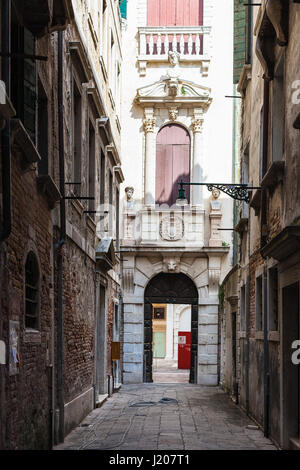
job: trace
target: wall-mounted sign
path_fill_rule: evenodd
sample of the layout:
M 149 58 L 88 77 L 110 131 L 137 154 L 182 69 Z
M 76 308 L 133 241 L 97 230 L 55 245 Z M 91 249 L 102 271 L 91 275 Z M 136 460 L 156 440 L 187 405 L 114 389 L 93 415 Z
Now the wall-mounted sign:
M 120 360 L 120 342 L 115 342 L 117 341 L 113 342 L 112 343 L 112 359 L 113 361 L 117 361 Z
M 19 328 L 20 330 L 19 322 L 10 320 L 9 323 L 9 375 L 14 375 L 19 373 L 20 362 L 19 345 Z

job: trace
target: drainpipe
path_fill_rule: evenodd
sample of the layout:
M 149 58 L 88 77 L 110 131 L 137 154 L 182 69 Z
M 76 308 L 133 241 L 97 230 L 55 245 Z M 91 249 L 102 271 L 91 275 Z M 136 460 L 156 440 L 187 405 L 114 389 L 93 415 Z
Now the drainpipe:
M 58 297 L 57 301 L 58 307 L 57 340 L 57 395 L 59 411 L 58 436 L 59 442 L 64 442 L 64 401 L 63 378 L 63 256 L 62 249 L 66 239 L 66 224 L 65 199 L 65 184 L 64 151 L 63 107 L 63 32 L 58 30 L 58 126 L 59 148 L 59 163 L 60 185 L 61 200 L 60 201 L 60 239 L 56 246 L 57 250 L 58 289 Z
M 267 306 L 267 273 L 265 267 L 263 279 L 264 299 L 264 434 L 267 438 L 269 434 L 269 362 L 268 339 L 268 329 Z M 268 165 L 269 132 L 269 104 L 270 82 L 268 79 L 264 78 L 263 117 L 263 150 L 262 173 L 262 177 L 266 174 Z M 266 191 L 262 190 L 261 193 L 261 249 L 267 244 L 267 198 Z
M 268 292 L 267 287 L 267 270 L 265 266 L 264 271 L 263 278 L 264 300 L 264 307 L 263 305 L 264 311 L 264 433 L 265 437 L 269 437 L 269 359 L 268 338 L 268 312 L 267 308 L 268 304 L 267 299 Z
M 245 360 L 245 376 L 246 398 L 246 412 L 248 416 L 250 408 L 249 403 L 249 379 L 250 357 L 250 304 L 251 306 L 250 297 L 250 290 L 251 268 L 250 260 L 251 252 L 251 241 L 250 237 L 251 231 L 251 212 L 249 209 L 248 232 L 248 273 L 246 285 L 246 337 Z
M 1 144 L 2 166 L 2 197 L 3 205 L 2 209 L 3 213 L 2 227 L 0 229 L 0 240 L 2 242 L 8 238 L 11 232 L 11 166 L 10 143 L 10 137 L 11 133 L 10 120 L 8 119 L 1 133 Z M 2 0 L 2 22 L 1 26 L 2 32 L 1 36 L 2 52 L 9 55 L 11 51 L 11 36 L 10 32 L 11 18 L 11 0 Z M 2 79 L 5 84 L 6 89 L 6 93 L 10 98 L 11 64 L 9 56 L 3 56 L 1 65 Z

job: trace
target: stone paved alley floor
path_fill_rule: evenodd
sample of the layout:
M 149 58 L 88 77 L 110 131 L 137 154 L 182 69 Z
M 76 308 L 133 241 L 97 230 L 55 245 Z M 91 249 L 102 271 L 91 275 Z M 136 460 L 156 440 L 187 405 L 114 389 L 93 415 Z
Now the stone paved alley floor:
M 107 400 L 100 408 L 93 410 L 83 422 L 70 434 L 66 438 L 64 443 L 55 447 L 54 450 L 205 450 L 277 450 L 270 440 L 265 438 L 260 430 L 248 428 L 254 424 L 231 400 L 220 388 L 197 386 L 190 384 L 171 384 L 153 384 L 123 385 L 120 390 Z

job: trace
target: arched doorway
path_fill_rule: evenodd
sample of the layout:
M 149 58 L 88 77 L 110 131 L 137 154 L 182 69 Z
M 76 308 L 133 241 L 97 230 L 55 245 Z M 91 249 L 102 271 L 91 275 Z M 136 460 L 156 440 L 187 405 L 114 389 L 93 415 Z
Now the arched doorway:
M 191 354 L 190 383 L 197 383 L 197 358 L 198 336 L 198 292 L 196 287 L 192 280 L 187 275 L 180 273 L 173 274 L 167 273 L 160 273 L 150 280 L 145 290 L 144 309 L 144 382 L 152 382 L 152 368 L 153 356 L 152 345 L 153 339 L 152 320 L 152 304 L 186 304 L 191 305 Z
M 167 204 L 171 206 L 176 203 L 179 188 L 178 183 L 181 179 L 187 182 L 190 182 L 190 136 L 187 130 L 182 126 L 175 124 L 170 124 L 163 127 L 159 132 L 157 136 L 156 153 L 156 204 Z M 189 187 L 186 188 L 186 196 L 189 202 Z

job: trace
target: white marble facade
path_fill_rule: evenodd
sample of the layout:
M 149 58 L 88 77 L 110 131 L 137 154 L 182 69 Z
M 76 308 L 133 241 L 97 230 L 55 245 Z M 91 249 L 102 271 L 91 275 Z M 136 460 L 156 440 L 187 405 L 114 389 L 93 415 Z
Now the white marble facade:
M 197 379 L 200 384 L 216 385 L 218 380 L 217 367 L 218 332 L 218 286 L 231 264 L 231 233 L 218 228 L 232 227 L 232 200 L 223 193 L 216 198 L 204 187 L 191 187 L 190 205 L 186 207 L 155 207 L 156 163 L 156 140 L 158 132 L 165 124 L 175 123 L 184 127 L 190 135 L 190 177 L 192 182 L 232 182 L 232 102 L 224 97 L 232 92 L 232 45 L 224 43 L 224 37 L 232 37 L 232 1 L 205 0 L 204 5 L 204 47 L 202 56 L 197 49 L 194 57 L 189 54 L 166 54 L 162 58 L 152 53 L 151 44 L 146 58 L 145 51 L 145 34 L 157 34 L 146 29 L 147 0 L 129 0 L 128 5 L 128 17 L 123 26 L 123 48 L 126 52 L 126 59 L 123 64 L 122 130 L 122 158 L 125 183 L 123 187 L 121 256 L 123 269 L 124 336 L 123 377 L 125 383 L 138 383 L 143 381 L 144 292 L 149 280 L 161 272 L 184 273 L 193 280 L 198 290 L 199 300 L 198 344 L 198 364 Z M 135 190 L 129 203 L 125 189 L 131 187 Z

